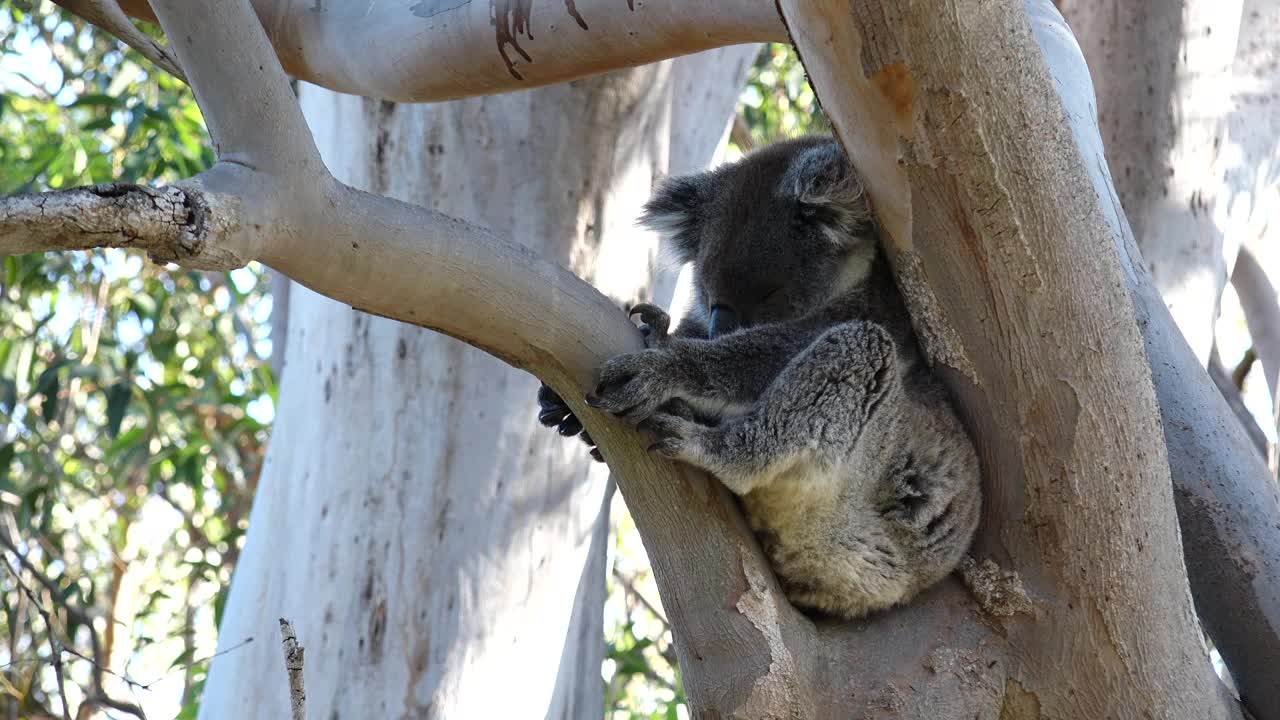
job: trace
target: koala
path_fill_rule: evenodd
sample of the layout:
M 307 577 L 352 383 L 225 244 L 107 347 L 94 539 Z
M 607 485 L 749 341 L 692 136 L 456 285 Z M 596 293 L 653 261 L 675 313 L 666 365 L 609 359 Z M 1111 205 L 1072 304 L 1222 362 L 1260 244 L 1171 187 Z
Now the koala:
M 969 547 L 981 508 L 979 467 L 974 447 L 919 351 L 904 304 L 879 243 L 860 180 L 833 138 L 807 138 L 771 145 L 711 172 L 666 180 L 645 207 L 642 223 L 662 234 L 679 260 L 692 263 L 695 281 L 690 313 L 671 334 L 667 313 L 649 304 L 631 309 L 643 319 L 647 349 L 607 360 L 587 404 L 628 420 L 653 437 L 651 451 L 708 471 L 736 495 L 792 604 L 850 620 L 904 602 L 953 571 Z M 540 394 L 543 423 L 591 441 L 560 399 L 546 388 Z

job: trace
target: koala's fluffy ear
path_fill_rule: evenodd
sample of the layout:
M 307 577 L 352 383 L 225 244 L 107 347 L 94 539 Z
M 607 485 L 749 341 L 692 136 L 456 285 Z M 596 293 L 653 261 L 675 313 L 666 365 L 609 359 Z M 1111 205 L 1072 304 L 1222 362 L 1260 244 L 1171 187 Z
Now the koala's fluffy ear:
M 644 207 L 639 221 L 641 225 L 658 233 L 669 243 L 678 262 L 691 262 L 697 254 L 699 212 L 707 198 L 707 177 L 703 175 L 668 177 L 660 184 Z
M 796 156 L 789 173 L 794 181 L 794 193 L 802 204 L 813 207 L 832 232 L 828 233 L 836 242 L 846 242 L 850 239 L 865 236 L 873 231 L 873 222 L 862 183 L 837 142 L 832 141 L 813 146 Z

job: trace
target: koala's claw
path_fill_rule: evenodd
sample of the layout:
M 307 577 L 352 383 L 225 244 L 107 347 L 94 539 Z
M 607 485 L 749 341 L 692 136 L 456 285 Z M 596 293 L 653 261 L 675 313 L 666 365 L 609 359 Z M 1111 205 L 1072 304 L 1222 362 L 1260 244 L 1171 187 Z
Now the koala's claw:
M 618 356 L 606 362 L 600 369 L 600 381 L 593 393 L 584 398 L 588 405 L 611 413 L 634 423 L 641 421 L 648 417 L 670 397 L 669 388 L 671 377 L 667 353 L 659 350 L 646 350 L 640 352 Z
M 664 346 L 667 342 L 671 319 L 668 313 L 658 306 L 648 303 L 641 303 L 629 309 L 628 314 L 630 318 L 639 315 L 642 323 L 640 329 L 647 348 L 655 348 Z
M 583 427 L 580 421 L 574 415 L 569 415 L 558 425 L 557 432 L 564 437 L 569 437 L 577 435 L 583 432 Z
M 539 423 L 547 427 L 557 427 L 569 414 L 567 407 L 564 408 L 559 408 L 545 409 L 538 413 L 538 419 Z
M 652 436 L 656 440 L 648 447 L 649 451 L 670 459 L 691 461 L 696 454 L 699 428 L 697 424 L 685 418 L 663 412 L 659 412 L 652 415 L 638 426 L 638 429 Z
M 590 447 L 590 454 L 597 461 L 604 462 L 603 458 L 598 449 L 583 427 L 580 420 L 575 416 L 560 396 L 543 383 L 538 390 L 538 402 L 541 409 L 538 415 L 538 421 L 543 425 L 550 428 L 555 428 L 559 434 L 566 437 L 577 435 Z

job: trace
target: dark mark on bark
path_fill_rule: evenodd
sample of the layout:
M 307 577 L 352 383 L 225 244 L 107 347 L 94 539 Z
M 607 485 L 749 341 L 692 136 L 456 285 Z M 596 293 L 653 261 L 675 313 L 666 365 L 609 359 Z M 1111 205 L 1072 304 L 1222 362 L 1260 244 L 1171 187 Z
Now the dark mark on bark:
M 515 36 L 523 33 L 529 40 L 533 40 L 529 24 L 532 0 L 491 0 L 491 23 L 494 27 L 498 51 L 511 75 L 518 80 L 524 80 L 523 76 L 515 69 L 514 63 L 507 53 L 508 45 L 528 63 L 533 63 L 531 56 L 521 48 Z
M 566 9 L 570 15 L 577 23 L 581 29 L 585 30 L 589 29 L 588 25 L 577 10 L 576 7 L 575 0 L 565 0 Z
M 411 6 L 410 10 L 413 15 L 422 18 L 429 18 L 439 14 L 458 9 L 470 5 L 471 0 L 423 0 Z
M 380 599 L 372 611 L 369 624 L 369 655 L 376 664 L 382 659 L 383 643 L 385 637 L 387 624 L 387 611 L 385 599 Z

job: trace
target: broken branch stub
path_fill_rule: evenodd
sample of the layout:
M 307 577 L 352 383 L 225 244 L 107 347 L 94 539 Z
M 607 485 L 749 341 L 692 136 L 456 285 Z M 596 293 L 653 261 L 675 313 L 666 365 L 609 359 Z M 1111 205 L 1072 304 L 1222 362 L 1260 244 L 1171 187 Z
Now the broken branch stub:
M 171 262 L 198 269 L 226 270 L 244 266 L 249 260 L 223 247 L 218 240 L 239 226 L 237 197 L 207 192 L 197 183 L 156 188 L 134 184 L 112 183 L 44 193 L 10 196 L 0 199 L 0 254 L 19 254 L 28 252 L 78 250 L 105 247 L 131 248 L 145 251 L 154 262 Z

